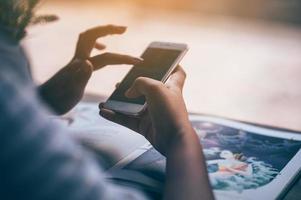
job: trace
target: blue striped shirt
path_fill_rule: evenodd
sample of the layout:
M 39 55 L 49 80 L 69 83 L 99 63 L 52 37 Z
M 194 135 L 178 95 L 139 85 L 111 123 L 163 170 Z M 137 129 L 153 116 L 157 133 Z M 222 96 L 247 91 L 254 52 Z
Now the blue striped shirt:
M 129 188 L 125 188 L 106 182 L 104 173 L 91 153 L 78 144 L 66 133 L 66 131 L 54 122 L 49 121 L 48 116 L 50 112 L 40 99 L 36 87 L 31 79 L 28 62 L 19 44 L 11 40 L 0 30 L 0 144 L 0 199 L 49 199 L 63 200 L 72 199 L 76 200 L 103 199 L 147 199 L 144 195 Z

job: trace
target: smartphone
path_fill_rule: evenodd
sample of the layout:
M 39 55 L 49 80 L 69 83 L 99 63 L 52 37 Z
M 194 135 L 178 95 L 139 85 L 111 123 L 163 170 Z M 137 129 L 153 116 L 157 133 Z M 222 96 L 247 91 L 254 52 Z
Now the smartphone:
M 188 46 L 185 44 L 170 43 L 162 42 L 152 42 L 148 47 L 142 55 L 141 57 L 144 61 L 137 65 L 133 66 L 133 67 L 122 81 L 117 89 L 112 94 L 104 105 L 104 108 L 112 110 L 121 113 L 133 116 L 138 116 L 145 110 L 146 106 L 146 101 L 144 97 L 130 99 L 125 96 L 126 91 L 131 87 L 135 80 L 139 77 L 146 77 L 161 81 L 165 83 L 171 74 L 177 66 L 184 56 L 188 50 Z

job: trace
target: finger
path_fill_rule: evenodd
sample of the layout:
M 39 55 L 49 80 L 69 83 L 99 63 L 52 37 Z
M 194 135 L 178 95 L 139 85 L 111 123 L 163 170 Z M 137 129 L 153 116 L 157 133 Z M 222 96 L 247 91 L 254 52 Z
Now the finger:
M 114 112 L 114 111 L 102 108 L 100 111 L 100 115 L 106 119 L 121 125 L 126 127 L 134 131 L 138 132 L 139 124 L 139 119 L 130 117 L 119 113 Z
M 178 66 L 174 72 L 173 72 L 168 81 L 166 84 L 170 89 L 180 89 L 182 92 L 185 82 L 186 78 L 186 74 L 182 67 Z
M 105 103 L 103 102 L 101 102 L 98 107 L 100 108 L 98 109 L 102 109 L 103 108 Z
M 104 26 L 100 26 L 89 29 L 85 32 L 84 33 L 87 37 L 95 39 L 109 35 L 118 34 L 122 34 L 126 31 L 127 27 L 123 26 L 111 25 L 108 25 Z
M 116 89 L 119 88 L 120 84 L 120 82 L 119 82 L 117 83 L 116 83 L 115 87 Z
M 122 26 L 108 25 L 106 26 L 101 26 L 90 29 L 80 34 L 79 40 L 77 46 L 75 56 L 82 59 L 87 59 L 90 55 L 91 52 L 95 45 L 96 40 L 100 37 L 103 37 L 108 35 L 117 34 L 122 34 L 126 31 L 126 27 Z
M 125 94 L 127 98 L 136 98 L 141 96 L 145 96 L 148 97 L 155 92 L 157 92 L 165 85 L 161 82 L 150 78 L 143 77 L 139 77 L 134 81 L 133 85 L 129 88 Z
M 130 56 L 126 55 L 109 53 L 105 53 L 91 58 L 89 59 L 93 65 L 95 70 L 97 70 L 107 65 L 115 65 L 124 64 L 135 65 L 141 63 L 143 60 L 140 58 Z
M 106 47 L 104 44 L 96 42 L 94 46 L 96 49 L 100 50 L 104 50 Z
M 152 127 L 152 122 L 150 118 L 150 115 L 148 114 L 148 110 L 146 109 L 143 114 L 140 118 L 139 129 L 139 133 L 149 140 L 152 139 L 149 136 L 149 134 L 152 130 L 151 131 Z

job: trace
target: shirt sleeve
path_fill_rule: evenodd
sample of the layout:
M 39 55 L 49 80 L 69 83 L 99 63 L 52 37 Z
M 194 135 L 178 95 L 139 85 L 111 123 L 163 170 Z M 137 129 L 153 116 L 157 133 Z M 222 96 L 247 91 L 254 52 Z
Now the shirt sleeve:
M 16 84 L 11 76 L 4 75 L 1 71 L 0 78 L 0 167 L 0 195 L 8 195 L 13 198 L 28 199 L 34 200 L 39 199 L 73 200 L 108 199 L 112 200 L 119 199 L 147 199 L 143 194 L 128 188 L 119 187 L 105 181 L 105 175 L 92 155 L 77 143 L 67 134 L 65 130 L 53 122 L 49 122 L 47 112 L 44 107 L 38 99 L 36 92 L 32 87 Z

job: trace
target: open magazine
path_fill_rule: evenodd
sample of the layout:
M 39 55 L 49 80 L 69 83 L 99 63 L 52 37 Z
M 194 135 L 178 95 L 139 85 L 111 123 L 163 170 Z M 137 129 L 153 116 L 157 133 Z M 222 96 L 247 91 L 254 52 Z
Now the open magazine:
M 262 127 L 245 123 L 220 118 L 201 115 L 191 115 L 190 120 L 199 137 L 207 163 L 207 168 L 210 180 L 216 199 L 276 199 L 281 197 L 286 191 L 297 176 L 301 168 L 301 135 L 293 132 L 276 129 Z M 122 146 L 121 152 L 126 151 L 108 171 L 111 175 L 109 179 L 116 182 L 143 190 L 148 193 L 154 198 L 159 197 L 162 192 L 165 176 L 165 168 L 166 162 L 165 157 L 158 152 L 145 140 L 138 135 L 127 129 L 107 121 L 99 117 L 96 104 L 82 104 L 70 113 L 68 118 L 73 120 L 73 124 L 68 123 L 69 128 L 81 133 L 80 129 L 85 133 L 83 138 L 90 138 L 91 141 L 109 143 L 115 147 Z M 91 135 L 89 131 L 93 130 Z M 112 134 L 108 133 L 113 130 Z

